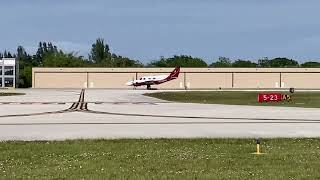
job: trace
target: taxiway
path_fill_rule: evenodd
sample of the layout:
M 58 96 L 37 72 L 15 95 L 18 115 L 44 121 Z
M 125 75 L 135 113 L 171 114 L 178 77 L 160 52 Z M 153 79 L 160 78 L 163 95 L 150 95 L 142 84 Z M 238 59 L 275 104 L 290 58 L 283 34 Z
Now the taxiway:
M 215 138 L 225 137 L 246 138 L 269 137 L 320 137 L 320 109 L 284 107 L 273 107 L 222 105 L 175 103 L 142 96 L 148 91 L 138 90 L 107 90 L 89 89 L 85 90 L 71 89 L 67 90 L 51 89 L 27 89 L 25 90 L 16 90 L 27 94 L 22 96 L 14 96 L 0 97 L 0 140 L 58 140 L 88 138 L 104 138 L 108 139 L 121 138 Z

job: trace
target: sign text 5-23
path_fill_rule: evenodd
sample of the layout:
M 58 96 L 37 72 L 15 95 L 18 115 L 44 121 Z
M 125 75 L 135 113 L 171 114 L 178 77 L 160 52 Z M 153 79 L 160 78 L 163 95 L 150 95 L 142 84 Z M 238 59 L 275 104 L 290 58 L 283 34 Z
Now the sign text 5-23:
M 260 93 L 258 96 L 258 101 L 261 102 L 267 102 L 276 101 L 274 102 L 282 101 L 282 94 L 280 93 Z

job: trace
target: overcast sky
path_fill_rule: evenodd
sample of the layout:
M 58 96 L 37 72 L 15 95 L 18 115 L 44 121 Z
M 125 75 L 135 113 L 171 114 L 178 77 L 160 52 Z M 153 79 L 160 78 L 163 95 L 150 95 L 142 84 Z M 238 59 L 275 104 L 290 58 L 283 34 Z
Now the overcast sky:
M 110 45 L 112 52 L 146 62 L 163 56 L 167 57 L 177 54 L 185 54 L 203 58 L 210 63 L 219 56 L 225 56 L 234 59 L 240 58 L 253 60 L 263 57 L 287 57 L 296 59 L 300 61 L 313 60 L 320 60 L 320 0 L 267 0 L 263 1 L 257 0 L 89 0 L 2 0 L 0 4 L 0 51 L 9 50 L 14 51 L 18 45 L 24 46 L 30 53 L 34 52 L 39 41 L 50 41 L 55 43 L 58 47 L 67 51 L 74 51 L 87 56 L 90 50 L 91 44 L 99 37 L 103 38 Z

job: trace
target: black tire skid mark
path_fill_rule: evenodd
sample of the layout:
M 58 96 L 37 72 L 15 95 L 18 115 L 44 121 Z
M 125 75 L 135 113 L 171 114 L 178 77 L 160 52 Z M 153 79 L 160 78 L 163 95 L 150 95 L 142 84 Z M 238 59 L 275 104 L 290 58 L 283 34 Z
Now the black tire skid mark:
M 320 120 L 302 119 L 279 119 L 257 118 L 236 118 L 216 117 L 184 116 L 159 115 L 136 114 L 128 113 L 118 113 L 108 112 L 89 110 L 88 107 L 88 103 L 84 102 L 84 96 L 85 90 L 83 89 L 82 88 L 78 102 L 72 104 L 72 106 L 66 110 L 49 112 L 35 113 L 26 114 L 8 115 L 0 116 L 0 118 L 7 117 L 12 117 L 33 116 L 38 115 L 55 114 L 71 112 L 79 111 L 81 112 L 97 114 L 103 114 L 121 116 L 128 116 L 143 117 L 164 118 L 169 118 L 190 119 L 209 119 L 230 120 L 245 120 L 247 121 L 237 122 L 230 121 L 218 122 L 204 122 L 207 123 L 217 123 L 215 124 L 224 123 L 320 123 Z M 200 123 L 201 125 L 201 122 L 187 122 L 190 123 Z M 262 122 L 255 122 L 257 121 L 264 121 Z M 123 124 L 127 124 L 129 123 L 125 123 Z
M 66 110 L 62 110 L 60 111 L 44 112 L 37 113 L 21 114 L 5 115 L 0 116 L 0 118 L 4 118 L 15 117 L 21 117 L 36 116 L 43 115 L 56 114 L 60 114 L 69 112 L 71 111 Z
M 245 118 L 227 117 L 210 117 L 192 116 L 180 116 L 162 115 L 154 115 L 140 114 L 124 113 L 120 113 L 108 112 L 98 111 L 88 110 L 87 113 L 100 114 L 114 115 L 121 116 L 126 116 L 145 117 L 164 118 L 169 118 L 188 119 L 207 119 L 226 120 L 238 120 L 257 121 L 282 121 L 287 122 L 291 121 L 298 122 L 319 122 L 320 124 L 320 120 L 304 119 L 294 119 L 276 118 L 272 119 L 264 118 Z
M 73 103 L 70 108 L 64 110 L 48 112 L 33 113 L 25 114 L 20 114 L 8 115 L 4 115 L 0 116 L 0 118 L 18 117 L 22 117 L 35 116 L 43 115 L 54 114 L 59 114 L 73 112 L 78 111 L 77 109 L 80 103 L 81 104 L 85 104 L 83 103 L 84 99 L 84 94 L 85 90 L 83 89 L 82 88 L 79 99 L 77 103 Z M 82 105 L 80 108 L 80 112 L 81 110 Z
M 107 123 L 99 122 L 93 122 L 73 123 L 1 123 L 0 126 L 25 126 L 44 125 L 200 125 L 219 124 L 285 124 L 319 124 L 320 122 L 320 121 L 316 122 L 293 122 L 295 121 L 287 122 L 278 122 L 280 121 L 274 122 L 259 122 L 245 121 L 241 122 L 233 121 L 213 122 L 206 122 L 203 121 L 199 122 L 121 122 L 111 122 Z

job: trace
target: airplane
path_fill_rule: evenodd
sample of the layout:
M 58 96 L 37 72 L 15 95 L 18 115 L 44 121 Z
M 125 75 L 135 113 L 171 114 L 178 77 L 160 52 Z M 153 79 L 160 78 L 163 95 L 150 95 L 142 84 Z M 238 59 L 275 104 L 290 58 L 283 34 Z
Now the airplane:
M 129 86 L 133 86 L 135 87 L 140 86 L 144 86 L 146 85 L 148 90 L 151 90 L 151 85 L 156 85 L 164 83 L 178 78 L 180 71 L 180 67 L 176 67 L 169 75 L 165 75 L 151 76 L 145 76 L 140 78 L 140 79 L 127 82 L 126 85 Z

